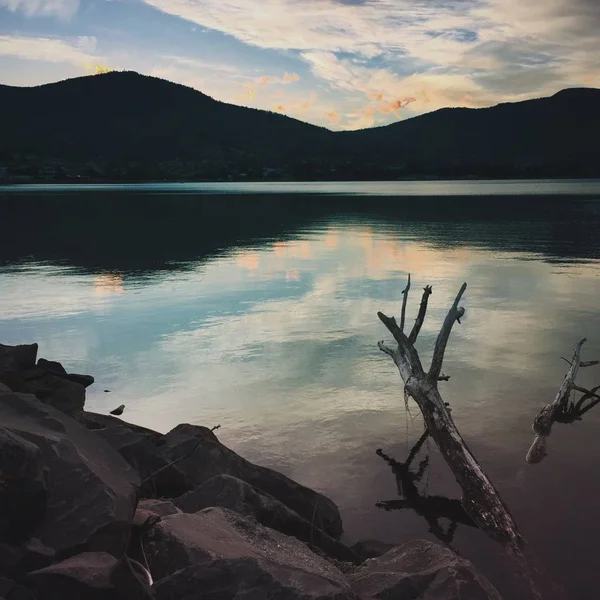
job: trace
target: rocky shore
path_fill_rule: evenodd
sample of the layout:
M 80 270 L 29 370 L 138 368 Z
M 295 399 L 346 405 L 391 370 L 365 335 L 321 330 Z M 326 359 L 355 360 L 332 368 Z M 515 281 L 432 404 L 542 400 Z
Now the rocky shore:
M 164 435 L 110 416 L 85 411 L 85 389 L 95 381 L 91 376 L 67 373 L 60 363 L 37 357 L 37 344 L 0 347 L 0 600 L 269 600 L 410 600 L 500 600 L 500 595 L 471 563 L 445 548 L 420 539 L 398 546 L 363 540 L 350 548 L 341 542 L 342 522 L 337 506 L 329 499 L 275 471 L 251 463 L 220 443 L 213 430 L 183 423 Z

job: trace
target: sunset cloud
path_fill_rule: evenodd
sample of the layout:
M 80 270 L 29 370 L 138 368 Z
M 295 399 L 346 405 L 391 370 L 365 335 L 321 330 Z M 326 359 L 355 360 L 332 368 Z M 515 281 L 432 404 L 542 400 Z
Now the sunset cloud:
M 62 39 L 20 36 L 0 35 L 0 56 L 5 56 L 34 61 L 39 61 L 51 63 L 68 63 L 86 68 L 84 65 L 99 64 L 99 57 L 95 56 L 96 44 L 96 38 L 84 36 L 71 39 Z
M 79 7 L 79 0 L 0 0 L 0 7 L 4 7 L 13 12 L 21 12 L 30 17 L 55 17 L 65 20 L 71 18 L 77 11 Z
M 286 72 L 283 77 L 283 83 L 292 83 L 297 81 L 301 78 L 295 73 L 288 74 L 287 72 Z
M 224 33 L 244 43 L 264 49 L 296 52 L 308 63 L 314 76 L 341 91 L 366 93 L 372 102 L 386 103 L 377 114 L 395 114 L 393 103 L 397 98 L 413 98 L 410 109 L 417 112 L 447 105 L 479 106 L 553 93 L 563 87 L 581 85 L 600 76 L 599 34 L 600 30 L 600 7 L 597 0 L 432 0 L 428 2 L 410 0 L 380 0 L 376 2 L 347 2 L 331 0 L 201 0 L 145 0 L 160 10 Z

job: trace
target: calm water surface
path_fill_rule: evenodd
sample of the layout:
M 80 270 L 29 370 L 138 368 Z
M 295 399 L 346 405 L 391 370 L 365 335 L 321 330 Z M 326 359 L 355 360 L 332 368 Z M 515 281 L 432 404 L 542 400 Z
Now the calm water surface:
M 452 379 L 441 388 L 461 432 L 508 504 L 528 543 L 535 565 L 565 598 L 597 598 L 600 478 L 600 407 L 573 426 L 556 426 L 550 439 L 550 455 L 541 465 L 527 466 L 524 458 L 532 439 L 531 420 L 541 406 L 553 399 L 568 366 L 559 357 L 570 356 L 575 342 L 586 336 L 585 359 L 600 358 L 600 183 L 513 182 L 501 198 L 492 188 L 502 183 L 461 183 L 451 195 L 441 193 L 442 182 L 398 186 L 361 184 L 359 195 L 350 196 L 355 184 L 275 190 L 237 187 L 222 194 L 215 185 L 189 191 L 164 186 L 122 189 L 13 188 L 0 191 L 0 341 L 6 343 L 40 342 L 40 356 L 59 360 L 70 370 L 95 374 L 96 384 L 88 390 L 87 408 L 101 413 L 126 403 L 126 419 L 165 432 L 180 422 L 220 426 L 219 439 L 249 459 L 277 469 L 331 497 L 341 508 L 348 543 L 366 537 L 399 543 L 417 537 L 442 540 L 473 560 L 509 598 L 525 597 L 497 545 L 468 525 L 451 526 L 455 504 L 437 503 L 437 515 L 426 513 L 432 502 L 387 511 L 376 503 L 401 499 L 391 467 L 374 452 L 378 449 L 402 462 L 424 429 L 416 404 L 405 409 L 400 378 L 391 360 L 377 350 L 377 341 L 391 338 L 376 316 L 377 310 L 398 315 L 407 273 L 412 273 L 414 294 L 409 301 L 409 324 L 416 315 L 422 286 L 433 285 L 429 314 L 416 345 L 426 365 L 442 320 L 463 280 L 468 283 L 465 320 L 454 329 L 443 366 Z M 430 456 L 417 487 L 419 497 L 460 498 L 460 491 L 433 444 L 424 445 L 414 464 Z M 582 372 L 581 385 L 600 385 L 600 367 Z

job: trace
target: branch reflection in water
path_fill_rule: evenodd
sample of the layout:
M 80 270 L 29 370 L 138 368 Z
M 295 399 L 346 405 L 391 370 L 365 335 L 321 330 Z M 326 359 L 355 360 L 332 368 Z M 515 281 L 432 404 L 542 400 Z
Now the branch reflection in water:
M 460 500 L 436 495 L 429 495 L 420 492 L 418 485 L 426 473 L 429 466 L 429 455 L 425 456 L 418 464 L 415 471 L 410 468 L 430 434 L 427 428 L 409 453 L 407 458 L 404 462 L 400 462 L 387 455 L 380 448 L 376 452 L 391 468 L 396 480 L 399 499 L 377 502 L 376 506 L 387 511 L 408 509 L 413 510 L 425 519 L 429 526 L 429 531 L 444 544 L 450 545 L 459 524 L 477 528 L 476 524 L 468 515 L 463 508 Z M 446 519 L 451 522 L 446 528 L 440 523 L 440 519 Z

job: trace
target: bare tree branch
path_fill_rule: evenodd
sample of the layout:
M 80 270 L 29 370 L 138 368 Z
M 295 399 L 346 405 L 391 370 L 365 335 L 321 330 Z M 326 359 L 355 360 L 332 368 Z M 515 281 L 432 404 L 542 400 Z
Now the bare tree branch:
M 394 351 L 387 346 L 385 345 L 383 341 L 379 342 L 378 341 L 378 346 L 381 351 L 387 354 L 393 358 L 394 356 Z
M 559 416 L 568 406 L 571 394 L 575 386 L 575 379 L 578 373 L 581 361 L 580 358 L 582 345 L 587 341 L 584 337 L 575 347 L 574 354 L 571 365 L 553 402 L 543 407 L 534 419 L 532 428 L 536 435 L 532 444 L 526 456 L 526 461 L 531 464 L 535 464 L 541 462 L 547 454 L 547 439 L 551 432 L 552 426 Z
M 450 380 L 451 376 L 447 375 L 446 375 L 443 373 L 441 373 L 438 377 L 437 381 L 446 381 L 446 382 Z
M 454 302 L 447 315 L 436 341 L 431 366 L 428 375 L 428 380 L 432 382 L 437 381 L 441 371 L 446 346 L 455 321 L 459 320 L 464 314 L 464 308 L 457 307 L 467 287 L 466 281 L 461 287 L 456 297 Z
M 408 296 L 410 290 L 411 282 L 411 277 L 409 272 L 408 276 L 408 280 L 407 284 L 405 288 L 402 292 L 403 298 L 402 304 L 401 315 L 400 330 L 404 333 L 405 318 L 406 308 Z
M 428 430 L 463 491 L 462 506 L 475 522 L 494 539 L 506 544 L 515 552 L 521 554 L 523 540 L 510 514 L 493 485 L 467 446 L 456 427 L 448 407 L 441 397 L 437 386 L 438 378 L 446 380 L 447 376 L 440 374 L 445 347 L 454 322 L 464 314 L 464 309 L 457 307 L 466 288 L 463 284 L 438 336 L 432 367 L 428 376 L 424 373 L 419 356 L 412 342 L 413 332 L 409 338 L 401 331 L 393 317 L 388 317 L 379 311 L 378 316 L 394 337 L 398 344 L 397 350 L 393 351 L 380 342 L 378 347 L 393 359 L 404 382 L 404 392 L 414 399 L 421 410 Z M 413 330 L 415 339 L 424 318 L 431 289 L 429 285 L 425 290 L 418 319 Z
M 426 286 L 423 293 L 421 302 L 417 318 L 408 339 L 410 344 L 414 345 L 417 339 L 419 333 L 424 322 L 427 310 L 429 296 L 432 294 L 432 290 L 431 286 Z

